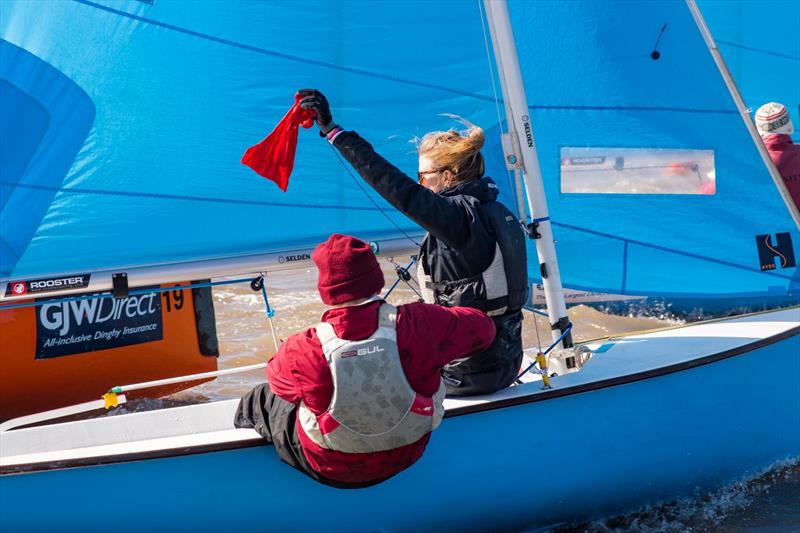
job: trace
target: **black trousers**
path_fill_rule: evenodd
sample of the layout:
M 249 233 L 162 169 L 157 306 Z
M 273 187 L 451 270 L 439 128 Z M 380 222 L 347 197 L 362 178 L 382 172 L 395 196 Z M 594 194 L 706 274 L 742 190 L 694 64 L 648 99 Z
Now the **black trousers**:
M 272 444 L 281 460 L 289 465 L 319 482 L 337 488 L 362 488 L 374 485 L 383 481 L 383 479 L 374 481 L 353 483 L 331 480 L 322 476 L 311 467 L 304 454 L 296 432 L 296 413 L 298 406 L 275 395 L 270 389 L 268 382 L 255 387 L 241 399 L 234 417 L 234 426 L 238 428 L 254 428 L 267 442 Z
M 464 359 L 458 360 L 445 366 L 441 374 L 449 397 L 466 396 L 492 393 L 511 385 L 519 374 L 523 356 L 521 333 L 522 312 L 518 311 L 493 318 L 496 328 L 496 336 L 491 346 L 483 353 Z

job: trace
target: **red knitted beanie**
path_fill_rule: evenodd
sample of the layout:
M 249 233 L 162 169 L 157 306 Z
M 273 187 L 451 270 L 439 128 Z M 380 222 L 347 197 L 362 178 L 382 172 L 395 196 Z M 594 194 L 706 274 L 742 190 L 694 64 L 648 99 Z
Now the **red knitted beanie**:
M 369 297 L 378 293 L 384 285 L 384 276 L 376 257 L 367 243 L 353 237 L 339 234 L 332 234 L 327 241 L 317 246 L 311 256 L 319 270 L 317 285 L 322 301 L 330 306 L 358 299 Z

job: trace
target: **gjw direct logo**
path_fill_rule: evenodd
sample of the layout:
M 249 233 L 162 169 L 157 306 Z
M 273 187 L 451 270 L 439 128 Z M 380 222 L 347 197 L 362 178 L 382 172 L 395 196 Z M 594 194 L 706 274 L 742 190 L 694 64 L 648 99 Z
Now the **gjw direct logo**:
M 796 266 L 796 262 L 790 233 L 785 232 L 775 234 L 774 241 L 771 235 L 757 235 L 756 240 L 759 257 L 760 267 L 762 271 L 769 270 L 773 270 L 777 268 L 790 268 Z
M 122 299 L 104 298 L 74 301 L 65 301 L 45 304 L 40 307 L 39 314 L 41 325 L 48 330 L 55 331 L 62 336 L 68 335 L 76 327 L 98 325 L 108 321 L 129 320 L 145 320 L 153 315 L 160 314 L 161 308 L 157 292 L 136 296 L 130 296 Z

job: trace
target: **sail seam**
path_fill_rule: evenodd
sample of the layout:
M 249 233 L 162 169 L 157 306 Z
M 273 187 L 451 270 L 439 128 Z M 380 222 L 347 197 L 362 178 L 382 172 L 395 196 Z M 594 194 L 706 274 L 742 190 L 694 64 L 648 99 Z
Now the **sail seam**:
M 160 27 L 187 35 L 229 46 L 269 56 L 352 73 L 411 85 L 433 89 L 492 102 L 492 97 L 448 87 L 412 80 L 355 67 L 350 67 L 302 57 L 275 51 L 223 38 L 151 19 L 105 6 L 86 0 L 72 0 L 86 6 Z
M 269 202 L 253 200 L 216 198 L 154 193 L 117 191 L 71 187 L 51 187 L 42 185 L 11 183 L 0 180 L 0 185 L 77 194 L 91 194 L 111 196 L 140 197 L 158 199 L 192 201 L 229 204 L 238 204 L 277 207 L 319 209 L 343 209 L 365 211 L 380 211 L 380 208 L 335 204 L 296 204 L 281 202 Z
M 286 60 L 299 62 L 318 66 L 386 80 L 409 85 L 437 90 L 490 102 L 495 102 L 493 97 L 449 87 L 403 78 L 365 69 L 340 65 L 279 52 L 231 40 L 162 22 L 105 6 L 97 4 L 88 0 L 72 0 L 75 2 L 93 8 L 198 38 L 241 49 Z M 631 111 L 635 110 L 650 111 L 679 112 L 717 113 L 727 114 L 732 111 L 663 107 L 631 106 L 569 106 L 547 105 L 529 105 L 529 109 L 570 109 L 593 110 L 620 110 Z
M 790 55 L 772 51 L 749 46 L 725 40 L 715 39 L 716 43 L 738 48 L 750 51 L 764 54 L 800 62 L 800 57 Z
M 738 264 L 722 260 L 678 250 L 654 244 L 618 236 L 567 224 L 553 221 L 553 225 L 608 238 L 619 240 L 624 242 L 638 245 L 697 259 L 752 272 L 778 277 L 787 280 L 792 280 L 791 276 L 784 275 L 773 272 L 764 272 L 759 269 Z
M 670 107 L 640 106 L 609 106 L 587 105 L 528 105 L 529 109 L 534 110 L 570 110 L 593 111 L 640 111 L 696 113 L 709 114 L 727 114 L 738 115 L 738 110 L 693 109 L 695 108 Z

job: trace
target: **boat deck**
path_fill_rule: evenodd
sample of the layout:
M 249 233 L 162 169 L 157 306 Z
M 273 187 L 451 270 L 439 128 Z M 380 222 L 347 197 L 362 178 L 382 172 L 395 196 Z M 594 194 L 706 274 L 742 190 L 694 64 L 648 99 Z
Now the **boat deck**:
M 552 390 L 542 391 L 537 376 L 532 379 L 533 374 L 527 377 L 528 383 L 506 389 L 488 396 L 447 399 L 448 415 L 485 407 L 487 403 L 496 403 L 525 396 L 553 394 L 556 390 L 565 391 L 642 374 L 660 372 L 671 367 L 677 370 L 690 366 L 696 366 L 730 355 L 732 351 L 747 350 L 752 344 L 780 335 L 787 334 L 800 328 L 800 307 L 785 309 L 731 318 L 719 319 L 653 331 L 613 337 L 585 343 L 593 352 L 592 359 L 578 372 L 551 378 Z

